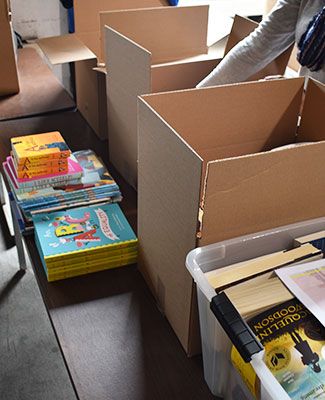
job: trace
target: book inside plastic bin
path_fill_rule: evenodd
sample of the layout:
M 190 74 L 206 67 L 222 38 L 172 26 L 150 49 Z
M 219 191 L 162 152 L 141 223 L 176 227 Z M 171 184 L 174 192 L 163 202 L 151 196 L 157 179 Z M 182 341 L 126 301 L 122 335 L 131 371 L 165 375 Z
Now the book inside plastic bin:
M 197 289 L 204 371 L 204 377 L 212 393 L 227 400 L 252 399 L 254 398 L 246 388 L 244 383 L 230 362 L 230 356 L 232 341 L 215 316 L 211 309 L 211 304 L 217 293 L 209 283 L 205 273 L 215 269 L 234 264 L 293 247 L 293 242 L 296 237 L 307 235 L 323 230 L 325 226 L 325 217 L 316 219 L 300 222 L 236 238 L 194 249 L 188 255 L 186 259 L 186 266 L 195 281 Z M 286 400 L 291 399 L 278 382 L 263 360 L 263 350 L 256 350 L 256 353 L 251 355 L 250 362 L 260 381 L 261 391 L 261 400 Z M 241 386 L 242 397 L 238 397 L 239 393 L 235 388 Z

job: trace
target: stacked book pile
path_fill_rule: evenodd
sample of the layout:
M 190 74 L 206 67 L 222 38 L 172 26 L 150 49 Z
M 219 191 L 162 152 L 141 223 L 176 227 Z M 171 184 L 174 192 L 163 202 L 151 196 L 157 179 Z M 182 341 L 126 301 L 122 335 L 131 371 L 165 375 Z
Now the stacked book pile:
M 118 186 L 101 161 L 91 150 L 86 150 L 72 153 L 59 132 L 52 132 L 40 134 L 11 138 L 11 154 L 3 164 L 4 170 L 12 192 L 21 213 L 20 222 L 24 230 L 32 229 L 32 215 L 72 207 L 101 202 L 115 202 L 121 200 L 121 194 Z
M 135 263 L 137 259 L 137 238 L 129 225 L 118 204 L 101 204 L 45 214 L 40 214 L 33 216 L 33 220 L 35 228 L 35 239 L 48 280 L 53 281 Z

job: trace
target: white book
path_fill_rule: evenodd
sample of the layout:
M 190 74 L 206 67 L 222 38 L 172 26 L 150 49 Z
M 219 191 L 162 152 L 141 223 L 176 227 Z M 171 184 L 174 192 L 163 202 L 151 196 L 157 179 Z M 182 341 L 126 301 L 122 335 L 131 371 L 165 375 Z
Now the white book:
M 325 259 L 321 259 L 321 260 L 289 267 L 284 267 L 275 271 L 278 276 L 286 286 L 315 316 L 325 327 Z

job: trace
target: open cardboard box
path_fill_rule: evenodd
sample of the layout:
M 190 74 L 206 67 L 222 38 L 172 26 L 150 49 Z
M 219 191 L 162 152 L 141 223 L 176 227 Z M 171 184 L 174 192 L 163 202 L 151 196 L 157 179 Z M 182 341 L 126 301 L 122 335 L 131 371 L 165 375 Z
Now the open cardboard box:
M 199 351 L 199 330 L 197 316 L 196 294 L 192 279 L 185 267 L 185 257 L 193 248 L 299 221 L 325 216 L 325 187 L 324 183 L 325 165 L 325 86 L 311 79 L 308 84 L 299 128 L 297 129 L 298 118 L 303 99 L 304 78 L 254 82 L 141 96 L 138 101 L 139 168 L 138 189 L 138 233 L 140 248 L 139 266 L 144 276 L 187 353 L 191 356 Z M 316 142 L 275 152 L 270 149 L 295 142 Z
M 100 138 L 107 139 L 106 72 L 104 68 L 98 68 L 98 62 L 104 58 L 101 53 L 100 38 L 100 21 L 99 12 L 106 11 L 146 7 L 167 6 L 168 4 L 167 0 L 76 0 L 74 4 L 75 32 L 74 34 L 45 38 L 38 40 L 39 45 L 49 60 L 53 65 L 66 63 L 75 62 L 75 72 L 76 98 L 77 106 L 84 117 Z
M 19 92 L 19 84 L 17 67 L 15 46 L 13 36 L 13 32 L 11 20 L 10 4 L 8 0 L 0 0 L 0 96 L 15 94 Z
M 191 7 L 170 7 L 150 9 L 121 11 L 101 14 L 101 26 L 107 25 L 105 51 L 108 74 L 107 80 L 109 149 L 110 160 L 129 183 L 133 186 L 137 187 L 137 160 L 138 156 L 137 129 L 137 95 L 190 88 L 194 87 L 220 63 L 224 50 L 224 45 L 207 47 L 209 6 L 193 6 Z M 257 24 L 253 21 L 237 16 L 234 21 L 232 29 L 226 47 L 226 53 L 238 42 L 256 28 Z M 275 74 L 283 74 L 290 55 L 290 49 L 266 67 L 261 73 L 250 78 L 255 79 Z

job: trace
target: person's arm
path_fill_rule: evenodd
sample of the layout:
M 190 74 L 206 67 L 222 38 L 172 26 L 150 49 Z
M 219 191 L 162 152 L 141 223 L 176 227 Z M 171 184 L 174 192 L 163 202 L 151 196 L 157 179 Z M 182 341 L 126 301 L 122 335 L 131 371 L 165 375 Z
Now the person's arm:
M 198 88 L 223 84 L 240 82 L 244 81 L 254 74 L 262 69 L 290 46 L 295 40 L 295 30 L 298 17 L 301 0 L 279 0 L 272 11 L 249 36 L 236 45 L 224 58 L 216 68 L 203 80 L 197 86 Z

